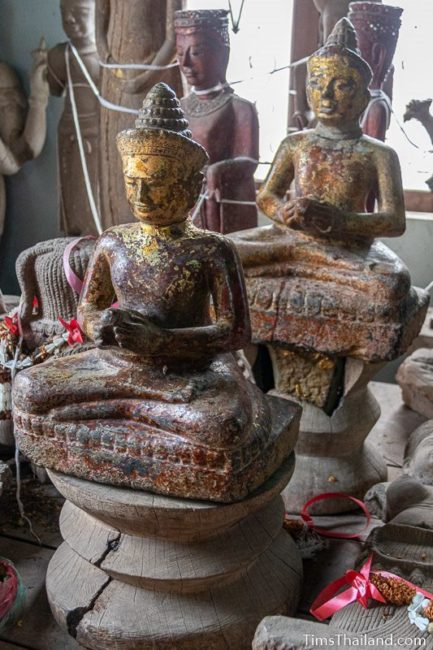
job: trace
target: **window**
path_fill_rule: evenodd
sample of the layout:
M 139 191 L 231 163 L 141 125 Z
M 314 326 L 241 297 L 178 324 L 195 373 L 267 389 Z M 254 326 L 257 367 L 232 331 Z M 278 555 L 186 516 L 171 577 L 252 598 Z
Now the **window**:
M 272 161 L 277 148 L 287 131 L 289 69 L 269 74 L 271 70 L 288 65 L 290 58 L 292 6 L 292 0 L 245 0 L 240 22 L 240 31 L 236 34 L 230 29 L 231 55 L 227 75 L 229 83 L 242 80 L 242 83 L 234 83 L 233 88 L 237 94 L 255 103 L 259 114 L 260 130 L 260 161 Z M 187 9 L 228 9 L 228 2 L 215 0 L 187 0 Z M 236 20 L 241 4 L 241 0 L 232 0 L 233 12 Z M 269 166 L 260 165 L 255 176 L 263 179 Z

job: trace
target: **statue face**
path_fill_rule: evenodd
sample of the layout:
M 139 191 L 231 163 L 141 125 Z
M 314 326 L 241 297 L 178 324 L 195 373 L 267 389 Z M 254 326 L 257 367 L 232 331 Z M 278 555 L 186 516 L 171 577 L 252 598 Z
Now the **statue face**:
M 184 221 L 197 198 L 200 189 L 199 174 L 196 179 L 191 179 L 185 169 L 185 165 L 176 159 L 155 155 L 123 155 L 124 174 L 127 199 L 132 212 L 137 219 L 147 224 L 165 226 Z
M 94 32 L 95 12 L 95 3 L 88 0 L 61 0 L 61 11 L 63 28 L 66 34 L 71 40 L 84 38 L 92 36 Z
M 343 61 L 341 56 L 334 55 L 329 57 L 317 57 L 310 59 L 307 86 L 307 94 L 310 106 L 319 121 L 326 125 L 333 126 L 342 126 L 352 124 L 357 121 L 367 105 L 369 98 L 369 93 L 361 73 L 354 67 L 347 64 L 347 59 Z
M 227 48 L 220 46 L 213 40 L 207 38 L 205 33 L 195 33 L 193 34 L 177 34 L 176 41 L 177 57 L 182 71 L 189 85 L 194 86 L 198 89 L 202 89 L 211 88 L 220 82 L 225 82 L 225 71 L 227 64 L 227 55 L 225 51 Z

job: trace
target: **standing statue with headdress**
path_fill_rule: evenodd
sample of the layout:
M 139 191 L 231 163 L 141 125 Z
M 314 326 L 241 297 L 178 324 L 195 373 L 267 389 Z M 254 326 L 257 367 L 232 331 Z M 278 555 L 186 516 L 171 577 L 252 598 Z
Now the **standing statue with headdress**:
M 348 17 L 356 31 L 361 55 L 369 65 L 372 71 L 372 79 L 370 83 L 370 100 L 361 120 L 361 125 L 364 133 L 384 141 L 391 117 L 391 100 L 384 90 L 384 84 L 390 71 L 398 39 L 401 20 L 402 8 L 374 2 L 358 1 L 350 3 Z
M 103 228 L 128 221 L 130 217 L 122 186 L 122 170 L 115 142 L 118 131 L 132 126 L 137 113 L 149 89 L 158 81 L 167 82 L 180 96 L 182 87 L 178 68 L 175 63 L 175 46 L 174 19 L 175 11 L 182 8 L 184 0 L 100 0 L 96 0 L 96 43 L 102 68 L 101 79 L 101 95 L 118 109 L 101 107 L 100 120 L 100 147 L 102 219 Z M 139 69 L 140 64 L 149 69 Z
M 33 53 L 34 63 L 30 79 L 30 92 L 27 111 L 27 101 L 16 72 L 6 63 L 0 61 L 0 238 L 4 229 L 6 210 L 6 191 L 4 177 L 17 173 L 24 163 L 37 157 L 40 153 L 44 145 L 46 134 L 46 109 L 49 93 L 46 77 L 47 65 L 47 54 L 43 40 L 39 49 Z
M 55 96 L 65 95 L 65 104 L 58 126 L 58 173 L 60 213 L 60 227 L 67 235 L 77 235 L 98 234 L 99 203 L 99 159 L 98 150 L 99 128 L 99 104 L 84 75 L 77 57 L 83 62 L 95 84 L 99 83 L 99 65 L 96 51 L 95 34 L 95 0 L 60 0 L 63 30 L 70 41 L 58 44 L 48 52 L 48 80 L 51 94 Z M 81 138 L 84 149 L 80 152 L 79 138 Z
M 206 197 L 196 221 L 198 225 L 210 230 L 226 233 L 257 226 L 257 209 L 255 203 L 255 190 L 254 173 L 258 163 L 259 151 L 259 131 L 257 114 L 254 104 L 237 96 L 227 82 L 226 73 L 230 52 L 227 11 L 222 10 L 177 11 L 175 21 L 177 53 L 182 72 L 191 88 L 190 93 L 181 102 L 194 137 L 207 150 L 210 159 L 206 171 Z

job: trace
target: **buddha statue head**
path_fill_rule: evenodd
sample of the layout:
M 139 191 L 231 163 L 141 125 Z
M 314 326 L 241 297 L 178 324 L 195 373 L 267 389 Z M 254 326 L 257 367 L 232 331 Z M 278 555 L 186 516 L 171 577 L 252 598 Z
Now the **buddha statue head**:
M 11 144 L 22 132 L 24 125 L 27 102 L 18 77 L 15 71 L 7 64 L 0 62 L 0 137 L 7 145 Z
M 135 124 L 136 128 L 123 131 L 117 135 L 117 145 L 122 158 L 127 200 L 134 216 L 145 224 L 156 226 L 165 226 L 184 221 L 197 200 L 200 191 L 203 178 L 202 170 L 208 159 L 206 152 L 202 146 L 192 140 L 187 121 L 174 92 L 164 83 L 158 83 L 150 91 L 144 101 Z
M 60 5 L 63 29 L 65 33 L 72 42 L 94 42 L 95 38 L 95 0 L 60 0 Z
M 335 26 L 324 45 L 308 59 L 307 95 L 309 103 L 319 122 L 327 126 L 343 128 L 352 126 L 359 123 L 359 119 L 370 99 L 369 86 L 372 74 L 369 66 L 360 55 L 355 30 L 351 24 L 346 18 L 342 18 Z
M 188 84 L 199 90 L 208 89 L 226 83 L 226 71 L 228 63 L 230 49 L 228 29 L 228 19 L 226 10 L 194 10 L 176 11 L 175 18 L 176 45 L 179 64 Z
M 350 4 L 348 17 L 356 31 L 361 56 L 368 62 L 374 74 L 370 85 L 371 89 L 380 89 L 386 78 L 391 66 L 397 43 L 401 22 L 402 8 L 373 2 L 357 1 Z

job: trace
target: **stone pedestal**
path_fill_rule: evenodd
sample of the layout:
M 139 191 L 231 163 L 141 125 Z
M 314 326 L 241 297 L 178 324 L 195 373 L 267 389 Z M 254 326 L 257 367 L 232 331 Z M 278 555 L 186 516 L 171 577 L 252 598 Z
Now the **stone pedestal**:
M 309 499 L 323 492 L 343 492 L 360 499 L 373 484 L 386 480 L 387 472 L 386 465 L 378 449 L 365 439 L 380 416 L 380 406 L 368 386 L 369 379 L 380 369 L 378 364 L 347 363 L 345 395 L 340 405 L 331 415 L 327 415 L 321 408 L 304 402 L 300 426 L 300 431 L 296 448 L 296 468 L 289 488 L 282 493 L 288 512 L 298 513 Z M 311 514 L 334 514 L 352 510 L 357 507 L 353 502 L 343 499 L 334 499 L 319 503 L 310 509 Z
M 263 616 L 278 613 L 292 613 L 296 610 L 302 575 L 302 564 L 297 550 L 291 538 L 282 528 L 284 508 L 280 493 L 287 484 L 294 470 L 294 458 L 292 453 L 282 467 L 259 489 L 242 501 L 226 505 L 173 498 L 93 483 L 50 471 L 51 480 L 67 500 L 61 513 L 60 526 L 64 541 L 51 560 L 47 575 L 47 593 L 53 613 L 58 623 L 87 648 L 175 649 L 241 650 L 250 648 L 255 629 Z

